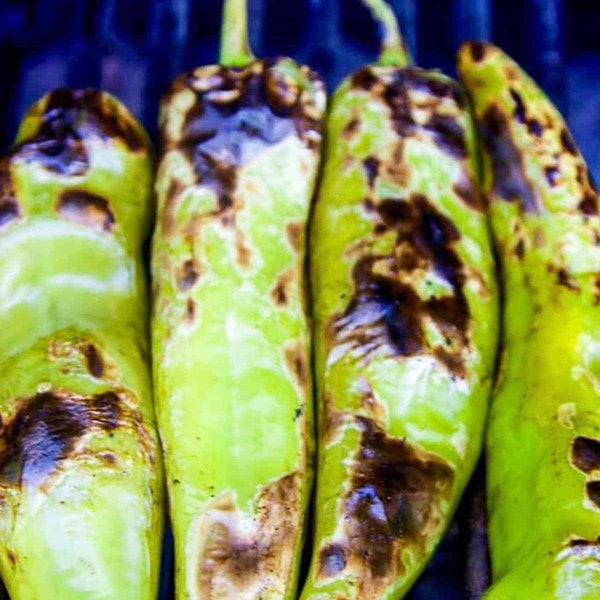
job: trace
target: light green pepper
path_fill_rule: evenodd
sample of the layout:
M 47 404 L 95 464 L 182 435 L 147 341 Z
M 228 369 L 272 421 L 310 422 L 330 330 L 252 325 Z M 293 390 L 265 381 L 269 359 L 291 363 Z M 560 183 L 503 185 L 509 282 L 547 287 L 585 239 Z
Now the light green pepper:
M 159 205 L 152 260 L 154 284 L 153 343 L 158 418 L 165 454 L 172 524 L 175 538 L 176 594 L 177 599 L 294 599 L 312 476 L 312 387 L 310 371 L 310 331 L 306 311 L 305 230 L 319 162 L 321 118 L 325 102 L 323 87 L 316 74 L 288 59 L 256 61 L 247 50 L 245 1 L 228 0 L 225 5 L 221 65 L 201 67 L 178 78 L 164 99 L 161 112 L 162 151 L 156 187 Z
M 43 98 L 28 111 L 11 152 L 0 164 L 0 492 L 0 572 L 13 600 L 155 600 L 157 592 L 162 534 L 162 468 L 151 399 L 147 330 L 148 305 L 140 245 L 150 226 L 151 161 L 146 133 L 114 98 L 93 90 L 57 90 Z
M 406 593 L 430 558 L 451 517 L 479 454 L 495 357 L 498 321 L 494 265 L 478 188 L 475 157 L 475 134 L 461 87 L 441 73 L 408 66 L 393 13 L 380 0 L 365 0 L 386 28 L 384 48 L 379 62 L 353 73 L 335 92 L 327 125 L 325 163 L 310 232 L 310 261 L 315 330 L 315 372 L 318 403 L 318 460 L 314 551 L 303 600 L 398 599 Z
M 600 223 L 597 192 L 593 189 L 586 166 L 559 112 L 530 78 L 497 47 L 475 41 L 460 48 L 458 64 L 460 76 L 472 98 L 483 145 L 484 190 L 488 198 L 493 232 L 501 267 L 505 300 L 503 315 L 503 348 L 499 378 L 491 410 L 487 442 L 491 556 L 494 584 L 486 598 L 498 600 L 534 599 L 587 600 L 600 597 L 600 354 Z

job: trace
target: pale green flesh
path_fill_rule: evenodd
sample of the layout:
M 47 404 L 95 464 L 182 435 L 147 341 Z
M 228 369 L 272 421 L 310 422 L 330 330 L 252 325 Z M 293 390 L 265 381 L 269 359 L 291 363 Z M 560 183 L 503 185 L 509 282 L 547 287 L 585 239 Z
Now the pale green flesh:
M 393 156 L 401 137 L 395 132 L 387 105 L 364 90 L 352 88 L 349 79 L 335 92 L 330 110 L 324 170 L 311 226 L 310 241 L 310 262 L 315 331 L 315 370 L 319 415 L 319 449 L 315 524 L 316 528 L 311 570 L 301 598 L 315 600 L 374 598 L 394 600 L 403 596 L 425 566 L 450 519 L 479 454 L 494 361 L 497 330 L 497 294 L 484 214 L 469 206 L 452 191 L 452 184 L 470 179 L 475 185 L 474 134 L 468 115 L 449 101 L 442 110 L 456 117 L 466 141 L 467 155 L 464 161 L 448 155 L 425 134 L 405 138 L 402 157 Z M 373 235 L 374 220 L 363 204 L 368 196 L 375 204 L 386 198 L 400 202 L 416 192 L 425 195 L 434 208 L 452 222 L 460 234 L 460 240 L 453 246 L 461 260 L 465 277 L 464 293 L 469 307 L 469 346 L 461 349 L 465 370 L 464 376 L 456 376 L 426 348 L 410 356 L 399 356 L 383 346 L 370 357 L 361 358 L 361 348 L 349 351 L 331 339 L 331 323 L 348 308 L 354 289 L 352 270 L 360 256 L 368 254 L 388 255 L 394 246 L 395 234 Z M 423 549 L 417 548 L 409 538 L 396 537 L 396 553 L 389 571 L 379 577 L 358 560 L 330 577 L 321 574 L 320 552 L 330 544 L 344 543 L 345 509 L 361 435 L 355 416 L 372 418 L 391 440 L 404 440 L 448 465 L 454 472 L 450 495 L 440 500 L 438 518 L 430 522 Z M 449 294 L 448 283 L 432 270 L 411 281 L 422 299 Z M 363 160 L 375 156 L 381 164 L 373 191 L 369 188 Z M 324 439 L 332 409 L 348 416 L 346 423 L 336 426 L 334 438 Z M 388 82 L 394 73 L 394 67 L 369 67 L 378 80 Z M 417 72 L 431 81 L 448 82 L 441 74 Z M 364 545 L 364 555 L 369 555 L 380 541 L 374 539 Z M 405 168 L 405 182 L 392 174 L 388 169 Z M 364 405 L 365 389 L 372 395 L 375 405 Z M 358 131 L 350 136 L 344 133 L 357 120 Z M 428 340 L 438 339 L 440 334 L 430 326 Z M 381 510 L 373 504 L 373 515 Z M 329 395 L 331 407 L 324 401 Z
M 121 409 L 127 416 L 110 431 L 91 429 L 74 442 L 73 450 L 37 484 L 11 483 L 3 470 L 0 487 L 0 572 L 12 600 L 154 600 L 157 595 L 162 538 L 162 464 L 154 422 L 148 358 L 146 286 L 141 265 L 141 239 L 147 234 L 152 210 L 150 204 L 151 163 L 145 134 L 134 124 L 143 147 L 131 152 L 120 139 L 82 136 L 91 168 L 80 176 L 63 176 L 45 169 L 38 160 L 23 160 L 16 152 L 11 162 L 12 181 L 22 216 L 0 227 L 0 405 L 2 420 L 7 425 L 25 401 L 45 391 L 71 396 L 90 396 L 104 392 L 116 392 L 122 401 Z M 114 228 L 110 233 L 60 217 L 56 209 L 59 193 L 69 188 L 90 192 L 107 199 L 114 216 Z M 16 143 L 26 140 L 38 126 L 45 99 L 31 109 Z M 80 349 L 91 342 L 103 361 L 103 374 L 94 375 Z M 122 119 L 134 121 L 120 106 Z M 42 463 L 46 447 L 38 449 Z M 116 102 L 103 95 L 103 102 Z
M 218 214 L 217 196 L 209 186 L 189 184 L 176 198 L 169 197 L 170 182 L 187 178 L 192 166 L 176 148 L 163 155 L 157 182 L 159 205 L 158 224 L 153 244 L 152 270 L 155 284 L 153 342 L 158 419 L 165 452 L 175 545 L 177 598 L 262 598 L 266 599 L 295 598 L 299 560 L 312 473 L 310 463 L 312 415 L 312 388 L 309 370 L 310 336 L 305 304 L 304 233 L 318 165 L 318 154 L 293 134 L 259 152 L 237 169 L 234 195 L 235 226 Z M 187 260 L 194 259 L 199 276 L 192 286 L 182 290 L 176 281 L 179 268 Z M 258 506 L 265 493 L 285 483 L 287 477 L 297 477 L 298 487 L 283 492 L 270 509 Z M 185 91 L 165 108 L 165 122 L 175 123 L 185 97 Z M 246 571 L 244 554 L 253 543 L 260 556 L 258 563 Z M 278 306 L 273 298 L 278 282 L 286 280 L 286 304 Z M 292 355 L 296 355 L 304 373 L 302 382 L 296 375 Z M 173 226 L 166 226 L 167 203 L 172 203 Z M 235 544 L 246 545 L 237 558 L 233 553 Z M 291 534 L 278 546 L 279 536 L 289 529 Z M 260 553 L 271 546 L 273 557 L 267 558 Z M 287 231 L 297 229 L 297 245 Z M 261 523 L 271 511 L 273 524 Z M 291 64 L 295 80 L 301 78 L 297 68 Z M 282 509 L 287 515 L 277 524 Z M 239 244 L 246 249 L 240 257 Z
M 525 597 L 543 600 L 590 600 L 600 595 L 600 566 L 597 538 L 600 532 L 600 508 L 586 495 L 585 482 L 595 480 L 597 473 L 586 475 L 572 464 L 572 443 L 577 436 L 600 439 L 600 312 L 597 300 L 596 278 L 600 270 L 600 253 L 595 239 L 600 231 L 598 214 L 584 216 L 578 208 L 585 186 L 576 180 L 576 166 L 585 167 L 580 154 L 567 152 L 560 141 L 565 122 L 541 91 L 502 51 L 486 44 L 482 60 L 474 61 L 468 45 L 459 53 L 459 70 L 472 99 L 478 120 L 494 104 L 505 117 L 511 141 L 521 151 L 522 171 L 538 204 L 537 212 L 520 211 L 518 197 L 507 203 L 494 188 L 489 156 L 484 147 L 485 188 L 490 200 L 491 221 L 502 267 L 505 299 L 504 313 L 503 352 L 499 381 L 492 404 L 487 442 L 490 539 L 494 584 L 485 597 L 490 600 L 517 600 Z M 516 104 L 510 93 L 511 87 L 523 100 L 526 119 L 536 119 L 543 124 L 542 136 L 532 133 L 514 115 Z M 544 173 L 544 167 L 556 168 L 556 184 L 551 186 Z M 559 284 L 559 268 L 579 291 Z M 513 249 L 521 236 L 524 242 L 523 259 L 517 256 Z

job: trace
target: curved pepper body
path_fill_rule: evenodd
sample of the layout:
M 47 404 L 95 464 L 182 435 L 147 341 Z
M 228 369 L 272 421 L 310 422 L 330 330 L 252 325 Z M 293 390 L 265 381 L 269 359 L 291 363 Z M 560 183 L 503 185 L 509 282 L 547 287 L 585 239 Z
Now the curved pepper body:
M 305 299 L 305 229 L 319 161 L 320 120 L 325 100 L 322 85 L 313 73 L 285 58 L 274 61 L 255 61 L 246 67 L 234 68 L 215 66 L 200 68 L 177 79 L 163 103 L 161 125 L 163 149 L 157 183 L 159 210 L 153 249 L 154 305 L 153 340 L 158 416 L 165 454 L 175 542 L 177 598 L 293 599 L 311 482 L 312 392 L 309 357 L 310 338 Z
M 400 598 L 411 586 L 433 552 L 451 516 L 479 454 L 495 355 L 497 328 L 497 299 L 493 262 L 476 179 L 475 137 L 465 100 L 457 84 L 441 74 L 414 68 L 374 66 L 361 69 L 344 82 L 334 96 L 328 121 L 325 163 L 310 232 L 310 260 L 315 330 L 315 372 L 319 411 L 315 542 L 310 574 L 302 596 L 303 600 Z
M 600 596 L 600 480 L 600 405 L 600 223 L 597 193 L 590 182 L 588 170 L 560 114 L 536 85 L 510 58 L 491 45 L 471 42 L 459 51 L 459 74 L 471 96 L 483 144 L 484 186 L 489 202 L 493 232 L 501 267 L 505 299 L 502 361 L 491 411 L 487 443 L 490 540 L 494 584 L 485 598 L 503 600 L 526 598 L 572 600 L 590 600 Z
M 114 98 L 93 90 L 78 91 L 58 90 L 41 99 L 27 114 L 10 155 L 0 163 L 0 412 L 0 572 L 13 600 L 59 599 L 64 600 L 150 600 L 156 598 L 162 537 L 162 468 L 151 399 L 147 330 L 148 305 L 141 256 L 141 243 L 150 226 L 151 165 L 147 136 L 131 116 Z

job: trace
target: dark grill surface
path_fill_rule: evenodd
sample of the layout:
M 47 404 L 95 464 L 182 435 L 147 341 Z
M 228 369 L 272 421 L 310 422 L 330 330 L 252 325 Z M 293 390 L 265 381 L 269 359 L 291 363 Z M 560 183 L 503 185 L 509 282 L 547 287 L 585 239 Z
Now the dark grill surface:
M 102 87 L 119 97 L 155 136 L 158 100 L 177 73 L 201 64 L 216 62 L 221 10 L 221 0 L 0 0 L 0 150 L 7 150 L 26 107 L 52 87 Z M 460 41 L 468 38 L 489 39 L 503 47 L 531 73 L 563 111 L 596 179 L 600 182 L 600 2 L 596 0 L 392 0 L 416 63 L 454 74 L 454 53 Z M 251 40 L 257 56 L 288 54 L 322 72 L 331 90 L 342 77 L 377 56 L 377 29 L 358 0 L 249 0 Z M 410 596 L 411 600 L 470 600 L 479 598 L 488 581 L 481 472 L 480 468 L 438 553 Z M 172 545 L 166 539 L 161 600 L 172 599 Z

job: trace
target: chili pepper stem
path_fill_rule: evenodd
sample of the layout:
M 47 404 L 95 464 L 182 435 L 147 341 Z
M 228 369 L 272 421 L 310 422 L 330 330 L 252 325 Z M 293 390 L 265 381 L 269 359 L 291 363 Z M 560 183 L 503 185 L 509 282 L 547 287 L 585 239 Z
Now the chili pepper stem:
M 383 65 L 388 65 L 400 67 L 404 67 L 409 66 L 412 62 L 411 57 L 401 33 L 394 13 L 391 7 L 383 0 L 362 0 L 364 4 L 371 12 L 373 17 L 379 24 L 383 31 L 383 39 L 380 53 L 377 63 Z
M 247 0 L 225 0 L 224 5 L 223 21 L 221 33 L 220 64 L 227 67 L 242 67 L 252 63 L 255 59 L 250 47 L 248 38 L 247 19 Z

